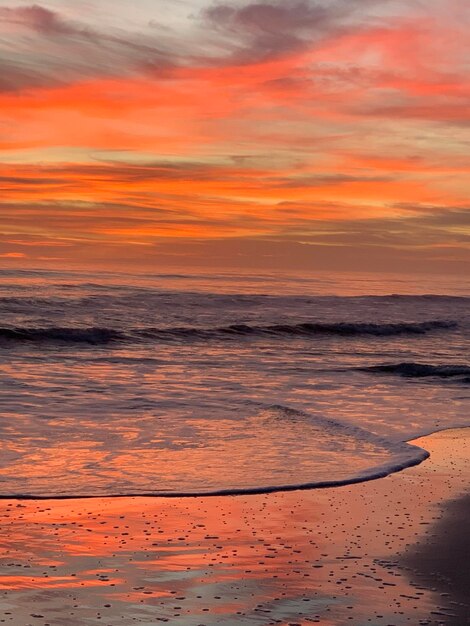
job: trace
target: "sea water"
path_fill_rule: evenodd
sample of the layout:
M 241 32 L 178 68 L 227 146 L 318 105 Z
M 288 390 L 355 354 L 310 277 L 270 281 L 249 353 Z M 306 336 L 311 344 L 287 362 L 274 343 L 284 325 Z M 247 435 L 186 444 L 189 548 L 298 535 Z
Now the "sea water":
M 273 489 L 328 486 L 379 477 L 426 459 L 426 452 L 406 442 L 413 437 L 450 426 L 468 426 L 470 310 L 470 290 L 460 280 L 323 274 L 290 276 L 225 273 L 130 274 L 4 270 L 0 272 L 0 496 L 63 497 L 139 494 L 186 495 L 269 491 Z

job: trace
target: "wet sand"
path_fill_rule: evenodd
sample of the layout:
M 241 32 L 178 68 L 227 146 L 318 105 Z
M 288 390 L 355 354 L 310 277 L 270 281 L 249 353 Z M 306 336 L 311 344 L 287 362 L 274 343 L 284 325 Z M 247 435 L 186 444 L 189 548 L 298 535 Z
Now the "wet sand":
M 470 623 L 470 607 L 465 592 L 469 587 L 468 538 L 464 521 L 468 520 L 470 465 L 470 428 L 438 433 L 415 442 L 432 454 L 423 464 L 379 480 L 340 488 L 261 495 L 188 499 L 133 498 L 59 501 L 0 501 L 0 622 L 20 626 L 122 626 L 170 623 L 180 626 L 283 625 L 366 626 L 399 625 L 465 626 Z

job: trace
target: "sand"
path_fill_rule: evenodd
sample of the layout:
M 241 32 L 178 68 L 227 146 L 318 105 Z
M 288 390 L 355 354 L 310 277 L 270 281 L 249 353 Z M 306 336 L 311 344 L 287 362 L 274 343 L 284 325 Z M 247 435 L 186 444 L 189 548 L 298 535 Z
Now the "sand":
M 253 496 L 186 499 L 136 498 L 57 501 L 0 501 L 1 538 L 0 623 L 22 626 L 123 626 L 168 623 L 184 626 L 281 625 L 419 625 L 470 625 L 468 524 L 470 464 L 470 428 L 434 434 L 413 442 L 429 450 L 432 457 L 420 465 L 376 481 L 337 488 Z

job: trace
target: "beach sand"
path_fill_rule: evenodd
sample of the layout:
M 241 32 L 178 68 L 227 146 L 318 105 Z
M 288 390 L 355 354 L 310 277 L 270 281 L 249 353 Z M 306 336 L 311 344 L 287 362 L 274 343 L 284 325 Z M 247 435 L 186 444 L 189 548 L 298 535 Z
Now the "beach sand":
M 469 516 L 470 428 L 440 432 L 413 442 L 429 451 L 432 457 L 420 465 L 379 480 L 339 488 L 250 496 L 175 499 L 133 498 L 57 501 L 0 501 L 1 538 L 0 623 L 22 626 L 122 626 L 170 623 L 183 626 L 214 625 L 347 625 L 438 625 L 463 626 L 470 623 L 470 606 L 466 591 L 470 586 L 468 521 Z

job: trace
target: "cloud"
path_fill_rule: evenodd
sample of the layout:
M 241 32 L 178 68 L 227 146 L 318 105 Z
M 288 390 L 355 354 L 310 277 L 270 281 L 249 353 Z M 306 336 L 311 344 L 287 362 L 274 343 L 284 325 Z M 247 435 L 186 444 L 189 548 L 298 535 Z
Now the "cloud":
M 132 30 L 119 29 L 105 18 L 99 26 L 73 20 L 63 14 L 38 4 L 19 7 L 0 7 L 0 90 L 6 92 L 42 86 L 48 87 L 99 77 L 112 77 L 169 75 L 177 68 L 208 68 L 226 65 L 257 63 L 277 58 L 312 47 L 326 37 L 355 25 L 354 15 L 380 0 L 336 0 L 315 2 L 311 0 L 266 0 L 258 2 L 239 3 L 220 3 L 204 9 L 179 24 L 165 25 L 151 19 L 144 23 L 134 25 Z
M 216 163 L 200 161 L 180 161 L 176 162 L 155 160 L 144 164 L 108 161 L 83 164 L 36 165 L 32 166 L 9 166 L 13 174 L 0 176 L 0 189 L 10 195 L 18 198 L 25 195 L 36 194 L 53 194 L 59 189 L 73 189 L 77 192 L 84 190 L 92 184 L 110 189 L 114 186 L 121 188 L 124 183 L 129 192 L 136 189 L 142 189 L 142 185 L 174 183 L 210 183 L 214 184 L 228 182 L 240 184 L 250 181 L 258 186 L 271 185 L 270 181 L 257 178 L 261 170 L 234 166 L 232 161 Z M 289 179 L 279 179 L 279 185 L 287 184 Z
M 63 108 L 68 101 L 77 110 L 83 105 L 103 118 L 117 116 L 122 108 L 142 105 L 142 116 L 153 120 L 153 107 L 164 108 L 163 115 L 183 137 L 187 136 L 186 124 L 193 110 L 207 127 L 209 116 L 223 118 L 225 133 L 255 112 L 259 130 L 276 115 L 272 128 L 274 144 L 276 131 L 293 113 L 311 127 L 319 120 L 350 121 L 359 125 L 364 120 L 413 120 L 458 126 L 468 123 L 468 92 L 464 78 L 464 55 L 466 31 L 452 16 L 440 16 L 442 27 L 420 5 L 412 6 L 405 20 L 406 5 L 378 0 L 240 0 L 232 2 L 218 2 L 193 13 L 193 18 L 164 24 L 151 19 L 122 28 L 103 11 L 99 25 L 90 13 L 81 13 L 80 22 L 64 2 L 59 13 L 39 4 L 17 7 L 0 7 L 0 91 L 7 93 L 81 83 L 70 86 L 84 92 L 51 95 Z M 72 135 L 75 126 L 67 120 L 65 132 Z M 388 4 L 397 13 L 386 15 Z M 224 118 L 239 117 L 230 125 Z M 187 116 L 175 110 L 187 107 Z M 33 108 L 44 106 L 44 97 Z M 152 123 L 152 134 L 161 128 Z M 95 127 L 89 135 L 98 138 Z M 47 128 L 48 137 L 57 131 Z M 121 80 L 114 84 L 105 79 Z M 104 136 L 112 136 L 107 128 Z
M 169 36 L 152 37 L 147 34 L 114 29 L 100 30 L 86 24 L 73 22 L 60 14 L 39 5 L 21 7 L 0 7 L 0 90 L 5 92 L 37 87 L 49 87 L 99 77 L 129 76 L 145 72 L 163 72 L 176 64 L 179 56 L 175 41 L 171 46 Z
M 467 167 L 464 137 L 456 125 L 462 121 L 468 94 L 462 71 L 463 27 L 456 23 L 453 9 L 428 17 L 443 0 L 407 3 L 399 0 L 203 0 L 181 3 L 177 19 L 155 23 L 161 3 L 143 2 L 134 7 L 129 0 L 79 4 L 70 0 L 44 0 L 44 5 L 8 0 L 0 0 L 0 24 L 0 92 L 1 128 L 0 221 L 6 255 L 19 248 L 39 258 L 55 241 L 69 258 L 93 257 L 89 249 L 113 259 L 127 259 L 126 244 L 140 244 L 145 250 L 167 245 L 167 254 L 198 256 L 198 246 L 209 254 L 247 258 L 280 256 L 284 263 L 306 263 L 321 247 L 333 265 L 352 262 L 353 252 L 378 259 L 382 249 L 389 259 L 445 249 L 462 256 L 468 246 L 466 200 Z M 458 0 L 446 0 L 453 8 Z
M 0 176 L 0 189 L 4 188 L 31 186 L 47 186 L 52 185 L 59 184 L 63 183 L 63 179 L 59 178 L 54 178 L 36 177 L 32 176 L 28 177 L 18 176 Z
M 27 255 L 23 253 L 17 252 L 10 252 L 8 253 L 4 253 L 0 254 L 0 258 L 10 258 L 14 259 L 18 258 L 26 258 Z
M 63 241 L 53 240 L 42 240 L 32 237 L 28 239 L 21 240 L 13 239 L 6 240 L 7 244 L 22 246 L 27 247 L 37 247 L 39 248 L 44 247 L 48 248 L 53 247 L 53 248 L 58 247 L 71 247 L 72 244 Z
M 9 8 L 9 7 L 0 8 L 0 19 L 7 23 L 20 25 L 42 34 L 49 35 L 68 35 L 83 34 L 82 30 L 76 28 L 62 20 L 57 13 L 38 5 L 33 5 L 29 6 Z
M 352 217 L 359 207 L 350 204 L 325 206 L 325 203 L 280 203 L 281 219 L 276 219 L 276 206 L 265 206 L 261 213 L 252 202 L 245 205 L 230 204 L 228 212 L 221 211 L 221 201 L 214 198 L 213 205 L 190 194 L 166 206 L 149 206 L 130 201 L 126 203 L 61 201 L 36 203 L 26 202 L 0 203 L 0 220 L 7 235 L 0 236 L 0 248 L 6 249 L 5 258 L 21 258 L 17 252 L 10 252 L 12 246 L 27 246 L 28 257 L 39 261 L 48 247 L 59 248 L 63 258 L 73 262 L 81 258 L 92 263 L 104 259 L 115 264 L 135 263 L 139 267 L 152 266 L 158 259 L 171 264 L 171 258 L 200 265 L 211 265 L 216 261 L 222 266 L 331 268 L 336 269 L 405 269 L 410 262 L 416 269 L 462 271 L 470 259 L 469 212 L 467 207 L 424 205 L 421 210 L 403 209 L 408 215 L 359 217 Z M 281 212 L 290 208 L 288 216 Z M 134 249 L 143 247 L 141 254 Z
M 252 234 L 260 232 L 267 232 L 265 221 L 261 216 L 251 215 L 237 209 L 237 203 L 231 203 L 229 213 L 213 211 L 216 203 L 220 210 L 221 204 L 193 196 L 187 196 L 183 198 L 160 198 L 160 203 L 156 198 L 148 199 L 148 204 L 139 203 L 137 198 L 123 199 L 121 203 L 110 202 L 58 201 L 28 202 L 0 202 L 0 222 L 8 242 L 23 238 L 25 232 L 32 241 L 46 238 L 51 241 L 98 241 L 105 245 L 114 245 L 125 240 L 144 243 L 149 240 L 172 237 L 191 238 L 195 236 L 204 239 L 222 236 L 232 236 L 236 234 Z
M 396 177 L 391 175 L 378 175 L 374 176 L 360 175 L 352 175 L 337 173 L 332 174 L 319 174 L 299 176 L 296 175 L 288 177 L 274 177 L 268 178 L 260 182 L 268 188 L 281 189 L 305 189 L 317 187 L 334 186 L 350 183 L 387 182 L 396 180 Z
M 454 246 L 470 254 L 470 236 L 468 228 L 470 224 L 470 212 L 468 207 L 455 208 L 442 206 L 429 213 L 413 214 L 403 217 L 372 217 L 368 219 L 317 220 L 313 223 L 301 218 L 294 219 L 284 232 L 287 239 L 302 239 L 304 244 L 317 245 L 342 245 L 347 246 L 356 245 L 364 247 L 394 247 L 400 249 L 432 248 L 437 247 Z
M 247 3 L 241 6 L 237 4 L 220 3 L 205 10 L 203 15 L 209 27 L 214 29 L 224 40 L 225 46 L 230 52 L 229 58 L 235 63 L 243 63 L 265 61 L 308 48 L 341 26 L 347 18 L 357 10 L 358 4 L 356 0 L 345 2 L 340 0 L 323 3 L 304 0 L 274 0 Z

